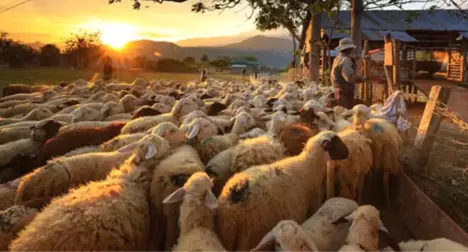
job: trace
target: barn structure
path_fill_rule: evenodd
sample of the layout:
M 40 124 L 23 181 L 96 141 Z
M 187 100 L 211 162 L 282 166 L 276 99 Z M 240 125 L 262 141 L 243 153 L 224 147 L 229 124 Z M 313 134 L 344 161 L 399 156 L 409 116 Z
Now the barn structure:
M 432 78 L 435 72 L 445 72 L 441 75 L 445 80 L 461 84 L 468 82 L 467 70 L 468 66 L 468 15 L 455 10 L 438 10 L 432 11 L 418 10 L 414 11 L 388 10 L 379 11 L 365 11 L 362 16 L 361 26 L 363 41 L 363 47 L 368 49 L 370 57 L 373 62 L 371 72 L 376 78 L 385 81 L 383 70 L 385 36 L 390 36 L 391 39 L 398 41 L 399 61 L 399 74 L 401 78 L 396 85 L 400 85 L 406 81 L 415 80 L 419 72 L 424 71 Z M 334 50 L 341 38 L 350 36 L 351 20 L 350 11 L 342 11 L 334 13 L 331 18 L 326 14 L 321 15 L 322 50 L 321 55 L 321 76 L 326 82 L 328 71 L 326 71 L 331 65 L 330 63 L 337 54 Z M 307 67 L 309 61 L 310 43 L 305 44 L 301 59 L 302 66 Z M 309 24 L 305 41 L 310 42 L 312 28 Z

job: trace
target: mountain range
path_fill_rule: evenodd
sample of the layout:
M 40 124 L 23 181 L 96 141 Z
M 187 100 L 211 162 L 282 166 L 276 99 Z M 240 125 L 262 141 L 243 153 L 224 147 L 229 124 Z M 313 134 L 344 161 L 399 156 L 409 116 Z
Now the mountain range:
M 291 53 L 292 49 L 292 40 L 279 37 L 269 37 L 261 35 L 257 35 L 238 42 L 225 45 L 201 46 L 180 46 L 183 45 L 194 44 L 195 40 L 199 44 L 203 42 L 202 39 L 193 39 L 190 41 L 186 40 L 178 43 L 166 42 L 161 42 L 149 40 L 142 40 L 132 41 L 127 44 L 125 51 L 131 57 L 142 56 L 155 59 L 160 58 L 172 58 L 181 60 L 187 57 L 194 57 L 197 61 L 205 54 L 210 59 L 220 56 L 241 57 L 252 56 L 258 59 L 262 65 L 271 68 L 286 68 L 292 59 Z
M 276 37 L 260 35 L 249 37 L 240 36 L 232 37 L 195 38 L 179 41 L 175 43 L 171 42 L 147 40 L 140 40 L 130 41 L 125 48 L 123 52 L 127 54 L 130 58 L 141 56 L 155 60 L 159 58 L 172 58 L 182 60 L 187 57 L 194 57 L 198 62 L 204 53 L 211 59 L 220 56 L 241 57 L 252 56 L 258 59 L 262 66 L 281 69 L 287 67 L 292 59 L 291 53 L 292 49 L 292 40 L 284 37 Z M 27 44 L 36 49 L 40 49 L 44 44 L 38 42 Z

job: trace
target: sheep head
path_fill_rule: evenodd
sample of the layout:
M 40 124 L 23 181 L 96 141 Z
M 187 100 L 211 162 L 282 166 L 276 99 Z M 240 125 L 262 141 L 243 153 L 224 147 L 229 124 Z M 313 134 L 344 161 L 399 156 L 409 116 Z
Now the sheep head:
M 195 138 L 200 139 L 200 140 L 205 138 L 214 136 L 218 133 L 218 129 L 215 124 L 211 122 L 211 121 L 205 118 L 197 118 L 188 125 L 186 129 L 188 133 L 187 137 L 189 140 Z
M 172 109 L 171 113 L 173 116 L 175 120 L 179 120 L 182 117 L 188 114 L 193 111 L 198 109 L 199 107 L 192 99 L 188 98 L 184 98 L 176 102 Z
M 359 245 L 371 250 L 385 247 L 388 245 L 395 251 L 401 251 L 401 250 L 397 242 L 390 236 L 388 231 L 383 224 L 380 218 L 380 212 L 374 207 L 370 205 L 363 205 L 354 211 L 343 216 L 333 222 L 334 225 L 351 222 L 350 232 L 346 240 L 349 243 L 359 244 Z M 378 243 L 385 240 L 388 244 Z M 369 237 L 369 239 L 363 239 L 363 237 Z M 370 237 L 377 237 L 373 239 Z M 377 238 L 378 233 L 378 240 Z
M 265 246 L 266 245 L 270 245 L 276 241 L 277 250 L 286 251 L 318 251 L 317 247 L 304 231 L 295 221 L 291 220 L 282 220 L 268 233 L 266 234 L 257 246 L 250 251 L 256 251 Z
M 37 124 L 31 127 L 32 131 L 31 132 L 31 137 L 34 141 L 39 142 L 44 142 L 51 138 L 53 138 L 59 131 L 62 126 L 63 125 L 53 120 L 47 119 L 37 123 Z
M 339 136 L 335 132 L 329 131 L 322 131 L 313 137 L 309 139 L 304 149 L 302 154 L 309 155 L 309 153 L 315 153 L 319 148 L 327 152 L 331 160 L 343 160 L 348 158 L 349 154 L 349 150 Z
M 233 124 L 232 132 L 238 135 L 242 134 L 248 131 L 256 126 L 256 121 L 249 113 L 245 112 L 240 112 L 240 113 L 235 116 L 235 117 L 231 119 L 230 123 Z
M 168 204 L 178 202 L 182 200 L 185 195 L 192 195 L 198 197 L 204 197 L 204 204 L 210 209 L 214 209 L 218 207 L 218 201 L 212 192 L 211 189 L 214 185 L 212 180 L 206 173 L 202 172 L 197 172 L 191 175 L 191 176 L 184 185 L 184 186 L 178 189 L 168 196 L 163 200 L 163 204 Z
M 177 127 L 176 125 L 170 122 L 164 122 L 150 130 L 150 133 L 153 134 L 157 135 L 163 138 L 167 141 L 168 141 L 171 146 L 176 146 L 185 142 L 186 141 L 185 132 Z
M 122 113 L 126 112 L 125 111 L 125 108 L 120 104 L 117 102 L 113 101 L 109 101 L 104 104 L 100 111 L 101 115 L 101 118 L 104 119 L 111 115 Z
M 132 143 L 119 149 L 120 152 L 124 152 L 135 148 L 135 152 L 132 162 L 137 165 L 138 165 L 144 162 L 158 160 L 166 156 L 171 150 L 169 142 L 159 136 L 155 135 L 148 135 L 143 138 L 137 142 Z
M 155 103 L 150 107 L 161 112 L 162 113 L 167 113 L 171 111 L 171 107 L 168 105 L 161 103 Z

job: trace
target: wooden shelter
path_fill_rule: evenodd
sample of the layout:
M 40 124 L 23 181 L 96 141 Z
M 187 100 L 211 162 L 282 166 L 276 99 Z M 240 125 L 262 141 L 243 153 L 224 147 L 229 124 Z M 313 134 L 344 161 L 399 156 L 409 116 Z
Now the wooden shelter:
M 468 30 L 468 16 L 456 10 L 441 10 L 431 11 L 419 10 L 415 11 L 383 10 L 381 11 L 364 11 L 361 22 L 363 42 L 368 44 L 368 49 L 381 53 L 380 58 L 377 54 L 371 56 L 373 61 L 382 62 L 382 64 L 372 64 L 371 72 L 375 75 L 382 77 L 385 36 L 389 35 L 393 41 L 398 41 L 399 63 L 398 61 L 399 77 L 401 74 L 401 81 L 407 81 L 415 78 L 418 71 L 426 71 L 430 73 L 438 72 L 444 68 L 446 69 L 445 79 L 459 83 L 468 82 L 467 72 Z M 351 20 L 350 11 L 343 11 L 333 14 L 331 19 L 326 13 L 321 15 L 322 41 L 330 41 L 323 44 L 325 48 L 327 44 L 330 49 L 334 49 L 341 38 L 350 36 Z M 423 52 L 429 52 L 433 54 L 434 50 L 447 56 L 445 67 L 443 63 L 434 59 L 430 61 L 417 60 Z M 311 44 L 307 42 L 302 55 L 301 63 L 307 63 Z M 312 27 L 309 25 L 305 41 L 310 42 Z M 326 70 L 329 65 L 326 60 L 322 60 L 321 68 Z M 322 55 L 328 56 L 328 50 L 322 50 Z M 400 87 L 400 79 L 394 84 Z M 331 56 L 337 53 L 332 51 Z M 321 71 L 325 74 L 329 72 Z

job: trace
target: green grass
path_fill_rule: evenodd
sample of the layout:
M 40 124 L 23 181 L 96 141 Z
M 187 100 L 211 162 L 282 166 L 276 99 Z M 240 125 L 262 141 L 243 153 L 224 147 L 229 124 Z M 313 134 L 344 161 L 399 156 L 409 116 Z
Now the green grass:
M 11 83 L 17 83 L 34 85 L 49 84 L 56 84 L 61 81 L 65 81 L 69 82 L 81 78 L 87 80 L 91 80 L 96 72 L 89 70 L 73 70 L 66 68 L 22 68 L 18 69 L 8 68 L 0 68 L 0 89 Z M 199 73 L 161 73 L 145 71 L 125 71 L 117 71 L 117 79 L 131 83 L 135 78 L 140 77 L 150 80 L 155 79 L 164 79 L 183 82 L 193 80 L 198 80 L 200 75 Z M 209 77 L 231 80 L 242 79 L 241 75 L 236 75 L 225 73 L 210 72 Z

